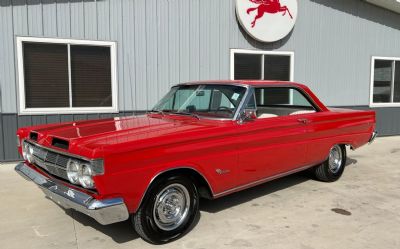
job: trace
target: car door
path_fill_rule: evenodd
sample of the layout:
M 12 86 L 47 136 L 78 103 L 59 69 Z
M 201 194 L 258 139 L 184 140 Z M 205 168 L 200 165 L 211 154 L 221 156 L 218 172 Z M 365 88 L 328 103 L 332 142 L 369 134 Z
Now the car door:
M 298 169 L 306 165 L 306 158 L 307 128 L 308 122 L 300 115 L 276 115 L 263 113 L 264 116 L 260 115 L 254 120 L 245 121 L 238 125 L 237 129 L 240 134 L 241 139 L 238 146 L 238 184 L 242 185 Z M 256 97 L 257 106 L 259 105 L 260 99 Z

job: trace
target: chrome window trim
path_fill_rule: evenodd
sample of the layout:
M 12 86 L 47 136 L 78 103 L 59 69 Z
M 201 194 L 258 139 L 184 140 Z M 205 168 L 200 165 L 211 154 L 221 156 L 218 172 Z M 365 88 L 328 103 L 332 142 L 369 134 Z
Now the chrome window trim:
M 253 87 L 249 85 L 248 84 L 248 88 L 245 95 L 242 100 L 242 101 L 239 106 L 233 120 L 236 121 L 240 121 L 240 115 L 244 110 L 246 106 L 250 99 L 251 99 L 252 95 L 254 96 L 254 87 Z M 256 107 L 257 109 L 257 106 Z

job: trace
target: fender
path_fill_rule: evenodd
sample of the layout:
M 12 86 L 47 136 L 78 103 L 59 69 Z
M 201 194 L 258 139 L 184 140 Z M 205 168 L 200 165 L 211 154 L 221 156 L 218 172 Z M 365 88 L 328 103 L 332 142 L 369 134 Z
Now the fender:
M 174 167 L 164 170 L 162 170 L 156 173 L 151 179 L 142 195 L 138 204 L 134 212 L 136 212 L 142 204 L 143 201 L 145 197 L 151 186 L 158 177 L 166 173 L 176 170 L 189 170 L 196 173 L 206 182 L 207 186 L 210 191 L 212 197 L 214 198 L 216 195 L 211 185 L 206 177 L 194 167 L 186 166 L 176 166 L 178 167 Z

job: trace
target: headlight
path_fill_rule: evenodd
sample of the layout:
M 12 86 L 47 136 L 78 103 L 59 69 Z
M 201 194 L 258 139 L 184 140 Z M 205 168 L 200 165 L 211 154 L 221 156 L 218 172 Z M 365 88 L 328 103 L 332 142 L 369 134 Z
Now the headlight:
M 92 179 L 93 173 L 92 168 L 88 165 L 87 164 L 83 164 L 82 167 L 81 175 L 79 177 L 79 181 L 80 185 L 81 185 L 85 188 L 92 188 L 94 187 L 94 183 L 93 178 Z
M 29 163 L 33 163 L 34 159 L 33 161 L 33 147 L 28 143 L 24 142 L 23 145 L 22 150 L 23 154 L 23 158 L 29 162 Z
M 67 169 L 67 175 L 69 180 L 72 184 L 76 184 L 79 183 L 79 177 L 81 170 L 81 166 L 79 162 L 77 161 L 71 160 L 68 162 Z
M 24 160 L 27 160 L 27 153 L 28 147 L 27 149 L 28 145 L 26 142 L 23 142 L 22 147 L 22 153 Z
M 88 162 L 78 160 L 70 159 L 67 165 L 67 174 L 69 181 L 73 184 L 79 184 L 85 188 L 91 189 L 95 187 L 95 182 L 94 184 L 93 176 L 100 175 L 104 174 L 104 169 L 103 160 L 99 159 Z

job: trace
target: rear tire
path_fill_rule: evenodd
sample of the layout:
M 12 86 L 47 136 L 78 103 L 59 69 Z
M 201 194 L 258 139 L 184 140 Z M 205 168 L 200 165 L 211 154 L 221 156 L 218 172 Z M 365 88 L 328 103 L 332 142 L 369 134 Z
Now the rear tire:
M 185 234 L 191 227 L 199 212 L 199 197 L 197 189 L 193 181 L 183 176 L 174 176 L 162 179 L 154 183 L 147 194 L 142 204 L 136 213 L 132 217 L 132 221 L 137 234 L 143 239 L 153 244 L 164 244 L 177 239 Z
M 333 182 L 338 180 L 341 176 L 343 174 L 346 163 L 347 156 L 346 152 L 346 148 L 345 145 L 334 145 L 330 150 L 328 159 L 320 165 L 315 167 L 314 170 L 314 174 L 317 179 L 321 181 L 328 182 Z

